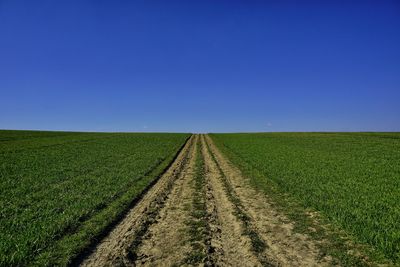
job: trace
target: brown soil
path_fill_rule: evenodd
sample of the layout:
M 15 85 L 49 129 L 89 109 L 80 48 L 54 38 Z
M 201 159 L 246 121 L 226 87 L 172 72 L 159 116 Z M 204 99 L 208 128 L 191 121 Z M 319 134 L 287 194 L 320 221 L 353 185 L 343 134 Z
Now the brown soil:
M 237 206 L 239 205 L 243 213 L 248 216 L 247 226 L 265 245 L 265 250 L 255 253 L 263 265 L 286 266 L 324 266 L 331 265 L 330 257 L 320 258 L 320 254 L 315 242 L 311 241 L 306 235 L 293 232 L 293 223 L 288 220 L 284 215 L 278 213 L 270 203 L 266 196 L 256 190 L 249 185 L 249 181 L 242 175 L 240 171 L 227 160 L 216 147 L 208 135 L 205 139 L 208 145 L 209 151 L 215 157 L 215 161 L 219 166 L 220 172 L 225 178 L 232 192 L 238 200 Z
M 144 265 L 161 266 L 170 266 L 177 263 L 182 263 L 186 255 L 190 253 L 190 246 L 188 240 L 186 220 L 189 220 L 190 214 L 191 196 L 193 195 L 191 183 L 193 177 L 195 158 L 197 152 L 197 148 L 196 144 L 199 136 L 195 136 L 189 159 L 184 171 L 180 175 L 179 179 L 175 182 L 174 187 L 168 197 L 165 204 L 155 222 L 149 228 L 141 243 L 136 249 L 138 255 L 134 265 L 140 266 Z
M 316 244 L 305 235 L 293 233 L 293 224 L 285 217 L 274 209 L 267 197 L 250 186 L 247 179 L 220 152 L 213 143 L 210 137 L 203 135 L 193 135 L 169 169 L 106 238 L 100 242 L 94 251 L 81 265 L 86 266 L 170 266 L 193 265 L 220 266 L 319 266 L 330 265 L 330 258 L 321 258 Z M 199 246 L 193 243 L 191 233 L 195 198 L 201 196 L 205 207 L 201 231 L 203 238 L 196 241 L 205 243 Z M 197 156 L 203 158 L 202 194 L 198 194 L 194 185 L 199 170 L 196 161 Z M 195 249 L 202 251 L 200 258 L 194 263 L 187 260 Z
M 206 180 L 210 190 L 209 194 L 213 194 L 213 204 L 214 204 L 217 216 L 217 220 L 215 228 L 218 228 L 219 235 L 212 240 L 215 247 L 216 247 L 223 251 L 218 259 L 218 265 L 229 266 L 257 266 L 261 265 L 252 251 L 251 241 L 247 236 L 243 235 L 244 230 L 241 222 L 235 215 L 235 209 L 234 204 L 230 201 L 223 183 L 217 166 L 214 162 L 208 150 L 203 135 L 202 138 L 202 154 L 204 158 L 206 167 Z
M 110 233 L 109 235 L 100 242 L 92 254 L 82 262 L 81 266 L 115 266 L 134 265 L 135 257 L 131 252 L 131 248 L 138 245 L 147 231 L 148 226 L 152 224 L 156 219 L 159 210 L 168 196 L 175 181 L 187 170 L 194 148 L 195 137 L 192 137 L 185 146 L 175 161 L 167 171 L 142 199 Z

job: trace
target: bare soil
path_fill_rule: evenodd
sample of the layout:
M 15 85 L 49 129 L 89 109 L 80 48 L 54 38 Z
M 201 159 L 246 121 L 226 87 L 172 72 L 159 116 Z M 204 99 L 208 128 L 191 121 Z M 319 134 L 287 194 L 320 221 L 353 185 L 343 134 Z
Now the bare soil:
M 236 204 L 247 218 L 244 223 L 252 235 L 257 235 L 257 237 L 264 245 L 264 249 L 260 250 L 255 249 L 255 253 L 263 265 L 282 266 L 324 266 L 331 265 L 331 259 L 328 257 L 321 258 L 320 253 L 315 242 L 306 235 L 293 232 L 293 222 L 275 210 L 267 197 L 250 186 L 249 181 L 243 176 L 239 170 L 226 159 L 216 147 L 209 136 L 204 136 L 210 152 L 215 157 L 215 163 L 220 167 L 220 175 L 219 179 L 226 179 L 227 187 L 236 198 Z
M 133 266 L 135 262 L 135 256 L 132 252 L 132 248 L 134 249 L 140 244 L 143 237 L 147 232 L 148 228 L 157 218 L 159 212 L 174 185 L 174 182 L 187 170 L 191 155 L 193 154 L 194 145 L 196 137 L 192 136 L 172 165 L 160 179 L 125 217 L 98 245 L 92 254 L 87 257 L 81 264 L 83 266 Z
M 193 135 L 169 169 L 115 228 L 99 243 L 94 251 L 82 262 L 83 266 L 184 266 L 192 265 L 211 266 L 328 266 L 332 264 L 329 257 L 321 257 L 316 243 L 307 236 L 293 232 L 293 223 L 283 215 L 276 211 L 268 198 L 248 184 L 249 182 L 236 167 L 232 165 L 213 143 L 208 135 Z M 194 203 L 200 203 L 204 203 L 204 210 L 200 217 L 192 218 L 197 211 Z M 195 240 L 193 232 L 200 233 L 201 237 Z M 202 160 L 202 166 L 197 165 L 200 156 Z

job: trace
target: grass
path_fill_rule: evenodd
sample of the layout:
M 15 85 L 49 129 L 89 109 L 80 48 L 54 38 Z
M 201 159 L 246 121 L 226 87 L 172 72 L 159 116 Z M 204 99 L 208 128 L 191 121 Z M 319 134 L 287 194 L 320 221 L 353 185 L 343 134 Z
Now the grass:
M 370 260 L 399 264 L 400 254 L 400 134 L 396 133 L 259 133 L 255 134 L 216 134 L 210 135 L 216 143 L 228 156 L 235 164 L 242 168 L 258 187 L 267 193 L 278 192 L 283 199 L 295 202 L 305 210 L 317 211 L 325 221 L 338 229 L 344 230 L 351 240 L 368 248 Z M 355 263 L 346 258 L 348 266 Z
M 214 155 L 214 154 L 210 152 L 210 148 L 207 142 L 206 147 L 213 161 L 216 165 L 218 169 L 220 176 L 222 182 L 226 193 L 229 199 L 234 207 L 234 214 L 237 219 L 242 222 L 243 228 L 243 234 L 249 237 L 251 243 L 251 247 L 262 264 L 264 266 L 272 266 L 268 261 L 262 254 L 267 247 L 267 245 L 258 234 L 254 229 L 251 224 L 251 220 L 249 216 L 245 211 L 241 202 L 239 198 L 235 193 L 229 181 Z
M 197 150 L 195 162 L 195 170 L 193 182 L 193 196 L 191 212 L 191 219 L 187 222 L 188 228 L 188 234 L 190 237 L 190 244 L 192 248 L 191 252 L 185 258 L 184 262 L 191 265 L 196 265 L 204 262 L 207 256 L 206 245 L 206 239 L 209 234 L 210 229 L 208 228 L 207 219 L 206 193 L 205 188 L 205 166 L 204 159 L 201 153 L 201 145 L 199 141 L 196 145 L 197 145 Z
M 188 137 L 186 134 L 88 133 L 20 131 L 0 131 L 0 204 L 1 208 L 0 221 L 0 266 L 13 266 L 30 264 L 41 265 L 66 265 L 123 212 L 135 197 L 139 195 L 170 162 Z

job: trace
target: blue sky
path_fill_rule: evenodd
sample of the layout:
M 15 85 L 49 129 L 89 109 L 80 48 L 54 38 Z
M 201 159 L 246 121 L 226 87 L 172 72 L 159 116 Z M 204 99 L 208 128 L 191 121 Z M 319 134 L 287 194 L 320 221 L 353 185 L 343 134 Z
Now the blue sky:
M 0 0 L 0 129 L 30 129 L 108 131 L 170 131 L 198 132 L 275 131 L 400 131 L 400 3 L 396 1 L 237 1 L 172 1 L 84 1 L 36 1 Z

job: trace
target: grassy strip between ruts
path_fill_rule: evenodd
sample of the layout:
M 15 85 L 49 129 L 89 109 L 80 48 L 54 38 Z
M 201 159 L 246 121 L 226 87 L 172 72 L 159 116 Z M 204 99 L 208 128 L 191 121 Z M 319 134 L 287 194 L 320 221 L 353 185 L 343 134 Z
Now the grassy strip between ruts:
M 242 233 L 249 238 L 251 242 L 251 246 L 253 251 L 263 266 L 273 266 L 269 261 L 263 254 L 264 251 L 267 247 L 267 245 L 253 228 L 250 218 L 245 211 L 241 202 L 239 198 L 235 193 L 229 181 L 214 155 L 210 150 L 208 142 L 206 145 L 207 150 L 218 169 L 225 190 L 229 199 L 233 205 L 235 210 L 234 214 L 242 223 L 244 232 Z
M 242 156 L 236 153 L 225 145 L 222 138 L 218 138 L 214 135 L 210 135 L 217 146 L 230 160 L 233 163 L 240 168 L 244 175 L 248 177 L 253 186 L 259 190 L 263 191 L 273 202 L 278 210 L 282 212 L 295 222 L 295 231 L 308 234 L 313 238 L 319 241 L 321 253 L 331 255 L 334 259 L 334 264 L 338 264 L 346 266 L 374 266 L 382 263 L 392 265 L 393 263 L 389 261 L 378 251 L 367 245 L 356 242 L 355 237 L 344 231 L 319 213 L 310 208 L 306 207 L 294 197 L 290 194 L 282 191 L 274 181 L 266 178 L 264 174 L 256 168 L 245 161 Z
M 207 236 L 209 235 L 210 230 L 206 220 L 207 212 L 206 202 L 205 181 L 205 167 L 204 160 L 201 153 L 201 142 L 196 142 L 197 149 L 195 163 L 195 171 L 193 179 L 193 195 L 191 211 L 191 218 L 187 221 L 188 229 L 188 234 L 190 237 L 189 241 L 192 248 L 191 253 L 185 258 L 184 262 L 194 265 L 199 264 L 204 262 L 207 256 L 206 245 L 205 245 Z
M 137 201 L 159 178 L 171 164 L 182 149 L 190 137 L 188 137 L 178 150 L 171 154 L 159 164 L 151 168 L 142 178 L 135 181 L 125 193 L 89 219 L 83 222 L 81 226 L 65 236 L 53 245 L 37 256 L 33 265 L 40 266 L 66 266 L 76 261 L 78 262 L 81 256 L 85 254 L 85 250 L 91 247 L 109 231 Z

